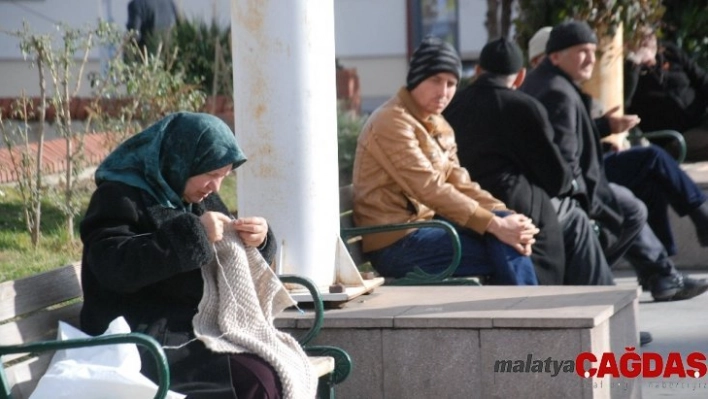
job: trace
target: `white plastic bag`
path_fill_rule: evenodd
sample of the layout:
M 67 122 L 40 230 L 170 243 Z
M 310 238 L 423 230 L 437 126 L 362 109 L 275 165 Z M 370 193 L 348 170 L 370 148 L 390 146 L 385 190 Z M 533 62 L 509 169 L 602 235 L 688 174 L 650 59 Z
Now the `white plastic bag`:
M 56 352 L 46 372 L 40 380 L 30 399 L 130 399 L 153 398 L 158 388 L 153 382 L 140 373 L 141 363 L 136 344 L 117 344 L 110 345 L 62 350 Z M 58 340 L 64 340 L 91 337 L 81 331 L 60 321 L 58 331 Z M 111 322 L 104 335 L 130 333 L 130 328 L 124 318 L 120 317 Z M 169 391 L 166 399 L 183 399 L 187 396 Z

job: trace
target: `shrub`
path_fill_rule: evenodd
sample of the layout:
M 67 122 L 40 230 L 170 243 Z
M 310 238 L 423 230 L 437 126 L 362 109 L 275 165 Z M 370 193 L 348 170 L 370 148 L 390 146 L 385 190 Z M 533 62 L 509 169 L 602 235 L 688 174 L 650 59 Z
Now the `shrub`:
M 338 141 L 339 185 L 345 185 L 350 184 L 352 180 L 353 165 L 358 137 L 363 126 L 366 118 L 359 115 L 353 112 L 345 110 L 342 104 L 339 104 L 338 109 L 337 121 Z
M 663 19 L 663 38 L 673 41 L 685 51 L 693 56 L 698 63 L 704 67 L 708 66 L 708 12 L 706 12 L 706 4 L 705 0 L 663 0 L 666 7 L 666 12 Z
M 233 92 L 231 46 L 231 29 L 220 25 L 215 19 L 208 23 L 202 20 L 192 20 L 182 19 L 173 27 L 169 40 L 166 44 L 166 54 L 170 54 L 175 49 L 179 49 L 179 56 L 174 65 L 173 69 L 179 69 L 184 75 L 185 82 L 198 85 L 202 91 L 211 95 L 227 95 L 231 97 Z
M 622 24 L 624 31 L 624 43 L 637 43 L 642 37 L 641 27 L 655 27 L 662 17 L 664 10 L 660 0 L 616 0 L 612 1 L 600 0 L 519 0 L 518 8 L 519 14 L 514 22 L 516 29 L 516 39 L 522 49 L 526 49 L 528 41 L 537 30 L 544 26 L 553 26 L 569 19 L 585 20 L 596 32 L 598 37 L 607 36 L 613 36 L 617 28 Z
M 138 50 L 137 44 L 129 37 L 123 37 L 118 53 L 109 61 L 106 74 L 92 76 L 92 83 L 95 94 L 90 110 L 89 123 L 94 131 L 110 132 L 107 142 L 109 149 L 170 113 L 180 111 L 189 111 L 196 112 L 202 109 L 205 102 L 205 95 L 198 85 L 188 83 L 186 73 L 177 67 L 175 61 L 178 56 L 178 49 L 174 49 L 171 54 L 166 54 L 160 45 L 153 54 Z M 132 54 L 127 57 L 123 56 L 123 51 Z

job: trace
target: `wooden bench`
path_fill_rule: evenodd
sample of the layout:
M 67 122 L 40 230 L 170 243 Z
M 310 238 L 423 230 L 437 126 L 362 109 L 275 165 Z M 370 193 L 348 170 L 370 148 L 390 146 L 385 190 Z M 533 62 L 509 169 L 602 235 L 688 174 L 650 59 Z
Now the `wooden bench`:
M 371 267 L 368 258 L 362 249 L 361 235 L 421 227 L 434 227 L 444 229 L 450 236 L 453 247 L 453 255 L 451 263 L 445 270 L 438 274 L 430 274 L 417 267 L 402 278 L 392 279 L 387 277 L 386 284 L 393 285 L 439 285 L 443 284 L 462 285 L 480 285 L 484 280 L 484 276 L 452 277 L 461 260 L 461 246 L 458 234 L 454 227 L 449 223 L 441 220 L 435 220 L 361 227 L 355 227 L 353 220 L 353 187 L 351 184 L 339 188 L 340 230 L 340 235 L 357 267 L 361 270 Z
M 0 364 L 0 399 L 8 398 L 19 399 L 28 398 L 47 369 L 54 350 L 121 343 L 133 343 L 144 346 L 158 359 L 159 389 L 155 397 L 164 398 L 169 386 L 169 370 L 163 350 L 156 340 L 144 334 L 134 333 L 67 341 L 56 341 L 58 322 L 62 321 L 78 327 L 82 294 L 80 278 L 80 264 L 75 264 L 16 280 L 0 283 L 0 356 L 3 360 Z M 333 397 L 335 385 L 345 380 L 351 371 L 351 360 L 346 352 L 336 347 L 307 345 L 318 334 L 323 322 L 324 307 L 316 287 L 311 281 L 298 276 L 279 276 L 284 283 L 304 285 L 311 293 L 314 300 L 314 320 L 312 328 L 304 333 L 298 340 L 307 354 L 319 378 L 318 396 L 325 398 Z

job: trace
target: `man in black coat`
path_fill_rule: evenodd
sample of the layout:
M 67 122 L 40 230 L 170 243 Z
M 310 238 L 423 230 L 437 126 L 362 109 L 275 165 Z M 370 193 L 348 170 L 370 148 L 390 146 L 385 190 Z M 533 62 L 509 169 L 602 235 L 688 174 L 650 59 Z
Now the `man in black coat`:
M 578 181 L 579 193 L 585 199 L 581 202 L 592 219 L 596 220 L 601 229 L 601 240 L 608 261 L 612 266 L 623 254 L 635 269 L 644 286 L 651 290 L 652 296 L 657 300 L 687 299 L 707 291 L 708 283 L 683 276 L 677 272 L 664 247 L 646 222 L 647 213 L 646 206 L 625 187 L 608 182 L 605 172 L 600 137 L 621 132 L 633 127 L 640 120 L 635 116 L 615 116 L 609 113 L 597 120 L 593 120 L 590 112 L 592 100 L 578 85 L 592 76 L 595 60 L 597 37 L 585 22 L 571 21 L 553 27 L 546 48 L 546 59 L 530 73 L 521 89 L 538 99 L 545 107 L 554 130 L 554 142 L 572 169 L 574 178 Z
M 461 165 L 496 197 L 508 204 L 512 208 L 532 218 L 541 231 L 537 236 L 532 255 L 541 284 L 602 285 L 614 282 L 597 237 L 585 212 L 580 207 L 566 206 L 562 215 L 558 215 L 550 197 L 565 197 L 572 193 L 574 183 L 571 171 L 552 142 L 553 130 L 548 121 L 545 107 L 531 96 L 515 90 L 522 82 L 525 76 L 522 52 L 516 44 L 502 37 L 485 45 L 481 53 L 475 81 L 457 94 L 443 115 L 454 128 Z

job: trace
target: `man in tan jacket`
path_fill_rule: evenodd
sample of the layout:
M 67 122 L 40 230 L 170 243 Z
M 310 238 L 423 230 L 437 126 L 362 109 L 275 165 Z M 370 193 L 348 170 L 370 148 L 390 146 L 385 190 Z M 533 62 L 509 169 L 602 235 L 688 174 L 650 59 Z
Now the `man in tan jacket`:
M 411 58 L 406 86 L 370 116 L 358 140 L 353 172 L 354 202 L 354 220 L 357 226 L 369 226 L 392 223 L 402 223 L 440 218 L 451 222 L 459 232 L 462 249 L 462 259 L 455 275 L 486 275 L 494 285 L 534 285 L 538 282 L 529 256 L 537 229 L 528 217 L 507 210 L 505 205 L 479 186 L 459 164 L 453 130 L 440 114 L 454 96 L 461 72 L 461 61 L 455 49 L 440 39 L 431 37 L 423 40 Z M 431 273 L 440 272 L 451 262 L 452 244 L 445 231 L 439 228 L 425 227 L 416 229 L 367 235 L 363 239 L 363 248 L 369 255 L 375 269 L 383 276 L 401 277 L 416 267 Z

